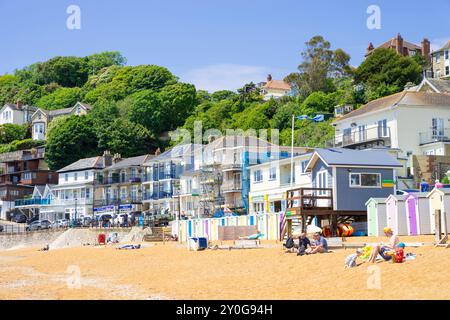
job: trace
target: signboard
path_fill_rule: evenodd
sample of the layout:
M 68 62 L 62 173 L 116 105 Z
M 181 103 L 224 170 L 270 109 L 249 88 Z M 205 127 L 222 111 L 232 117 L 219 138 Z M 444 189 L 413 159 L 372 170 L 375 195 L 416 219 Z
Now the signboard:
M 110 205 L 108 206 L 98 207 L 93 209 L 94 211 L 94 213 L 101 213 L 109 211 L 114 211 L 115 209 L 116 208 L 112 205 Z
M 119 205 L 119 210 L 130 210 L 132 209 L 132 205 L 130 204 L 125 204 L 123 205 Z
M 393 180 L 383 180 L 382 183 L 382 187 L 385 188 L 391 188 L 395 186 L 393 185 L 395 185 Z

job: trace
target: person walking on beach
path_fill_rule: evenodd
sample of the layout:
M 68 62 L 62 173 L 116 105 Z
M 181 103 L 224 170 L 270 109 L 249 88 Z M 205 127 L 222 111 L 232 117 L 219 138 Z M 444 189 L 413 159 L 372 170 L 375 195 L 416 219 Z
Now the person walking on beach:
M 388 261 L 392 259 L 392 255 L 384 254 L 389 251 L 395 251 L 395 249 L 400 242 L 399 237 L 393 233 L 393 230 L 389 227 L 385 227 L 384 230 L 385 236 L 389 238 L 389 242 L 385 244 L 383 243 L 377 246 L 377 245 L 372 247 L 371 255 L 370 256 L 368 262 L 375 263 L 377 258 L 378 254 L 386 261 Z

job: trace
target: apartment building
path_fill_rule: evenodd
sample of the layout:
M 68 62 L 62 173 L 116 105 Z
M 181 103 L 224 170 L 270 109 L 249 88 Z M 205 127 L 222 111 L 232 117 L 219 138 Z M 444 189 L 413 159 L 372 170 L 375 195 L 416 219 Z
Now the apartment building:
M 443 47 L 431 53 L 432 59 L 432 66 L 433 78 L 450 80 L 450 41 L 448 41 Z

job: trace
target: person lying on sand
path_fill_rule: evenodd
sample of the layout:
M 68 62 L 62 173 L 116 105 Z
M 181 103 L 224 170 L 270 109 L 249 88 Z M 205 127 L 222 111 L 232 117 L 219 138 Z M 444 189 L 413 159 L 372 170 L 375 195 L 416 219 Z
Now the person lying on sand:
M 385 234 L 385 236 L 389 238 L 389 242 L 387 243 L 382 243 L 378 246 L 376 245 L 372 247 L 371 255 L 370 256 L 368 262 L 375 263 L 377 258 L 378 254 L 386 261 L 388 261 L 392 259 L 392 255 L 386 253 L 390 252 L 395 251 L 395 249 L 400 242 L 400 241 L 397 235 L 395 235 L 390 227 L 385 227 L 383 230 Z
M 127 250 L 140 249 L 141 247 L 141 245 L 139 244 L 137 245 L 126 245 L 116 248 L 116 249 L 120 250 L 124 249 L 122 250 Z
M 305 252 L 306 254 L 310 254 L 323 253 L 328 252 L 328 245 L 326 239 L 318 233 L 314 233 L 310 248 L 306 249 Z
M 356 252 L 346 257 L 345 261 L 344 262 L 344 269 L 351 268 L 358 266 L 357 261 L 358 257 L 359 257 L 362 255 L 363 251 L 362 249 L 357 249 Z

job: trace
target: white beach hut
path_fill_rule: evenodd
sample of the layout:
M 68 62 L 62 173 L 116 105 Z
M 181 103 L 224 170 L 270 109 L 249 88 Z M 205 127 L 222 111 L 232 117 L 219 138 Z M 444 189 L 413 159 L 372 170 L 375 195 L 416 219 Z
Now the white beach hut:
M 435 233 L 435 229 L 436 223 L 435 214 L 436 210 L 441 210 L 441 215 L 442 221 L 444 220 L 443 217 L 446 216 L 447 224 L 447 230 L 450 230 L 450 188 L 434 188 L 428 195 L 429 203 L 429 207 L 431 233 Z
M 383 229 L 387 226 L 386 205 L 386 198 L 371 198 L 366 202 L 367 212 L 367 226 L 368 236 L 379 236 L 383 235 Z
M 387 226 L 391 228 L 395 234 L 400 235 L 407 235 L 408 233 L 406 217 L 405 202 L 405 196 L 395 195 L 390 195 L 386 200 L 386 206 Z

